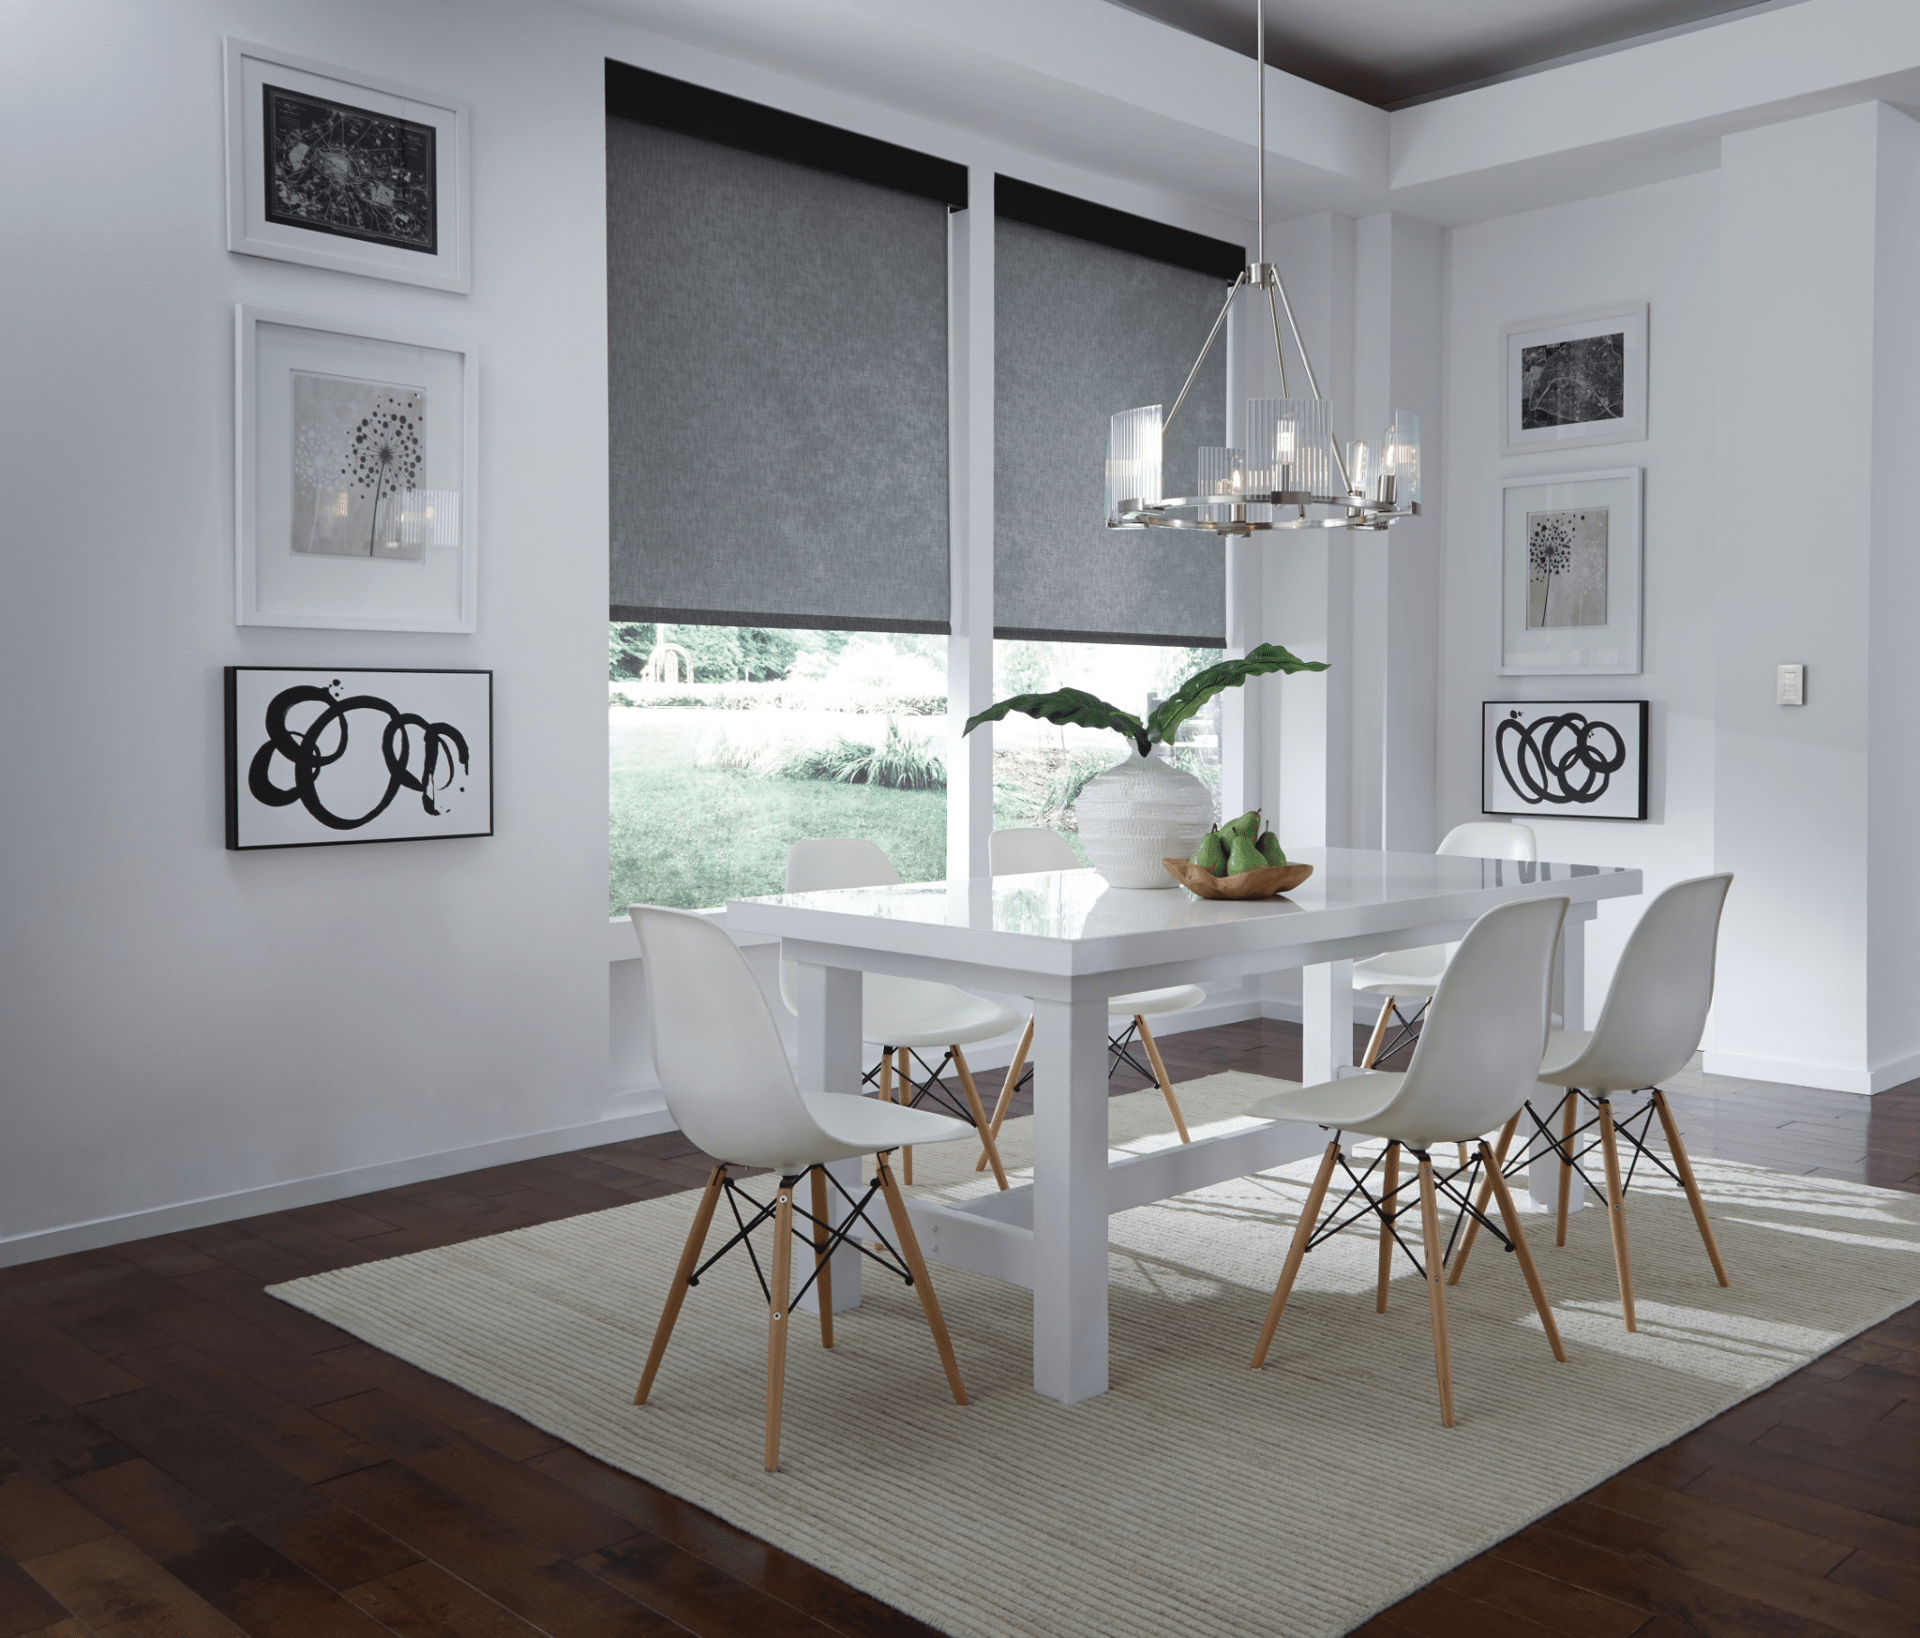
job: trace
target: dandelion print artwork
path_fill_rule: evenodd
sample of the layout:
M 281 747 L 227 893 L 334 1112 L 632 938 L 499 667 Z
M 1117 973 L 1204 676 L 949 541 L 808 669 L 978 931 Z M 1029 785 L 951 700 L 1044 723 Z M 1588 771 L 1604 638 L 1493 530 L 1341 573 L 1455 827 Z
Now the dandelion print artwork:
M 437 254 L 435 127 L 267 84 L 265 89 L 266 221 L 420 252 Z
M 1527 627 L 1533 629 L 1564 627 L 1605 627 L 1608 623 L 1608 508 L 1527 513 L 1528 570 Z
M 300 371 L 292 371 L 292 549 L 294 553 L 417 561 L 424 557 L 424 539 L 402 508 L 418 491 L 423 464 L 423 394 L 411 387 Z

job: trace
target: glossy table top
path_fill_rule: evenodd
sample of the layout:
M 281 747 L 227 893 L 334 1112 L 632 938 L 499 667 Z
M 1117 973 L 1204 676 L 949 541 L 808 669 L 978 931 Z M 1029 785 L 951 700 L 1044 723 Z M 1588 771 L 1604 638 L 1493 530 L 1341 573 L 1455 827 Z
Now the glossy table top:
M 1505 861 L 1354 849 L 1299 849 L 1289 859 L 1314 865 L 1314 876 L 1282 899 L 1246 902 L 1201 900 L 1185 890 L 1114 890 L 1090 869 L 834 890 L 728 901 L 729 926 L 813 945 L 931 955 L 1037 972 L 1086 973 L 1184 957 L 1263 950 L 1466 924 L 1495 905 L 1515 899 L 1564 895 L 1581 904 L 1642 891 L 1640 871 L 1609 866 Z

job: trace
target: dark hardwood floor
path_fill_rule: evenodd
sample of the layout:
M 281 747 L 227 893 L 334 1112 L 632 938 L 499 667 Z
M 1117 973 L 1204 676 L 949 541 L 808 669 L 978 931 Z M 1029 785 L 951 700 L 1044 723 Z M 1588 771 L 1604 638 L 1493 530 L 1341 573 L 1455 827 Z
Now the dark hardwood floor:
M 930 1629 L 641 1481 L 607 1467 L 494 1408 L 262 1293 L 276 1281 L 696 1186 L 702 1161 L 675 1135 L 531 1161 L 0 1271 L 0 1638 L 152 1638 L 512 1635 L 905 1635 Z M 1754 1634 L 1910 1638 L 1920 1629 L 1920 1307 L 1910 1308 L 1410 1597 L 1360 1630 L 1373 1636 Z M 1675 1083 L 1674 1100 L 1694 1151 L 1920 1191 L 1920 1082 L 1870 1100 L 1692 1076 Z M 1165 1037 L 1165 1057 L 1176 1080 L 1231 1069 L 1298 1078 L 1299 1027 L 1256 1021 Z M 1116 1074 L 1116 1093 L 1145 1084 Z

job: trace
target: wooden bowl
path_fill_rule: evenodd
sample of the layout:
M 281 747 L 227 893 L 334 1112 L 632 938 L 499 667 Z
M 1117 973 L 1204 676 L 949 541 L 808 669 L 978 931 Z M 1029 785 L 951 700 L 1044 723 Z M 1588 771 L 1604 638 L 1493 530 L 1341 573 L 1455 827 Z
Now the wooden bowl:
M 1200 897 L 1210 899 L 1248 900 L 1270 898 L 1284 894 L 1306 881 L 1313 873 L 1312 865 L 1294 864 L 1258 869 L 1218 878 L 1201 867 L 1180 859 L 1164 858 L 1163 865 L 1176 880 Z

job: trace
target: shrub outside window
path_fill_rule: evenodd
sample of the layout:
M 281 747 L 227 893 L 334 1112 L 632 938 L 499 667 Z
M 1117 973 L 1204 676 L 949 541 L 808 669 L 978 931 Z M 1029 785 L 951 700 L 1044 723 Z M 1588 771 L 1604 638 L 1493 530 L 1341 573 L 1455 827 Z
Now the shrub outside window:
M 945 875 L 947 799 L 944 753 L 947 639 L 942 636 L 615 622 L 609 626 L 610 912 L 619 915 L 634 901 L 697 909 L 783 890 L 786 848 L 796 840 L 853 835 L 876 841 L 908 882 Z

